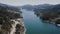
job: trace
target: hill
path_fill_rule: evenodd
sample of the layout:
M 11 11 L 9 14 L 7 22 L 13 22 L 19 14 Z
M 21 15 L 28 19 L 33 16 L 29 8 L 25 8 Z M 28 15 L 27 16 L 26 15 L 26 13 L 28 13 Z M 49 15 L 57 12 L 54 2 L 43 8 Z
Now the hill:
M 0 3 L 0 34 L 24 34 L 24 27 L 22 23 L 22 16 L 21 15 L 22 13 L 18 8 L 4 4 Z
M 60 25 L 60 4 L 56 4 L 58 5 L 54 5 L 52 8 L 44 9 L 38 9 L 40 8 L 34 9 L 35 14 L 43 20 L 47 20 L 49 23 L 53 23 L 57 24 L 57 20 L 58 22 Z M 59 20 L 59 21 L 58 21 L 58 20 Z

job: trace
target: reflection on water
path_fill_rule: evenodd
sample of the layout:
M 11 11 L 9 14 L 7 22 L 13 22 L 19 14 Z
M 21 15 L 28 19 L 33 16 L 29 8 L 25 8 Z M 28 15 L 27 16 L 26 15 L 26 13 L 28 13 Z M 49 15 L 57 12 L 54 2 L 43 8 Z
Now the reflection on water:
M 22 13 L 24 22 L 25 25 L 27 30 L 26 29 L 26 34 L 60 34 L 60 28 L 57 27 L 53 24 L 49 24 L 45 22 L 41 22 L 43 21 L 38 17 L 35 15 L 33 11 L 30 11 L 22 10 L 23 14 Z

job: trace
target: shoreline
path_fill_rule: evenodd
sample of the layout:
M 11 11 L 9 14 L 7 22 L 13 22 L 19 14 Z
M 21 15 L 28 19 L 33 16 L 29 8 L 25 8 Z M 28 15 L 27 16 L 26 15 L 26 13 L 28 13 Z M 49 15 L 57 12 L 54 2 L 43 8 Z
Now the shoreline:
M 24 22 L 22 22 L 24 27 L 24 34 L 26 34 L 26 28 L 24 24 Z
M 20 25 L 20 29 L 22 29 L 18 31 L 20 31 L 20 34 L 26 34 L 26 29 L 23 21 L 21 20 L 24 18 L 17 18 L 19 19 L 10 20 L 14 22 L 14 24 L 12 24 L 12 26 L 10 34 L 14 34 L 16 31 L 17 33 L 16 29 L 16 25 L 19 24 Z

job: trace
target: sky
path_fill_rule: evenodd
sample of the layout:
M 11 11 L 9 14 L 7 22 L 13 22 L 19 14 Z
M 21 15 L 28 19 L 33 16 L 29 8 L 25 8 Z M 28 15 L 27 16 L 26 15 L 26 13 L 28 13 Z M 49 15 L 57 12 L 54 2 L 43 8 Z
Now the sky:
M 60 0 L 0 0 L 0 3 L 11 5 L 16 6 L 20 6 L 28 4 L 34 5 L 43 4 L 60 4 Z

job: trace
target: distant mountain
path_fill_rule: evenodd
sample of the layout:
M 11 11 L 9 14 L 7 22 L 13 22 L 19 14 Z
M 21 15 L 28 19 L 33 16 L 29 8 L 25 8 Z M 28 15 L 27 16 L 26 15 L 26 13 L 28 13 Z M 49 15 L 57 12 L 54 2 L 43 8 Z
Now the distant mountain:
M 25 5 L 20 7 L 23 9 L 30 10 L 34 9 L 33 8 L 33 6 L 31 5 Z
M 60 4 L 54 5 L 46 5 L 45 3 L 45 6 L 42 5 L 39 5 L 40 7 L 37 6 L 38 7 L 34 9 L 35 14 L 44 13 L 49 13 L 47 14 L 52 13 L 56 13 L 60 14 Z M 40 6 L 42 6 L 44 7 L 42 7 Z M 43 8 L 45 9 L 42 9 Z
M 19 8 L 18 7 L 9 5 L 0 3 L 0 6 L 6 8 L 14 10 L 19 10 Z
M 54 8 L 59 9 L 60 9 L 60 4 L 58 4 L 54 6 Z
M 57 12 L 60 13 L 60 4 L 55 5 L 52 9 L 52 12 L 53 10 L 56 14 Z
M 54 5 L 48 4 L 43 4 L 39 5 L 35 5 L 34 8 L 39 9 L 49 9 L 53 8 Z
M 51 9 L 54 5 L 49 4 L 45 4 L 35 5 L 31 5 L 27 4 L 29 5 L 20 6 L 20 8 L 29 10 L 38 9 Z

